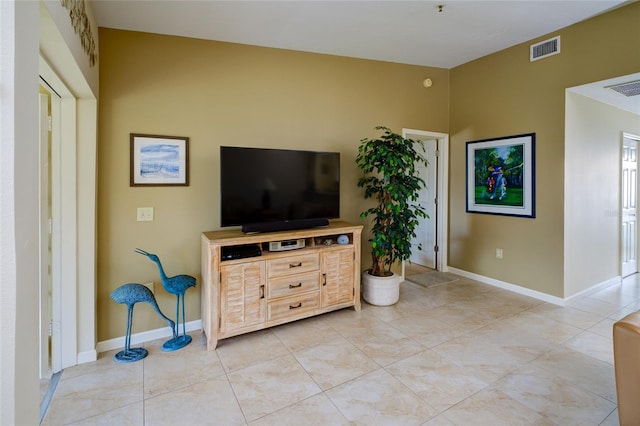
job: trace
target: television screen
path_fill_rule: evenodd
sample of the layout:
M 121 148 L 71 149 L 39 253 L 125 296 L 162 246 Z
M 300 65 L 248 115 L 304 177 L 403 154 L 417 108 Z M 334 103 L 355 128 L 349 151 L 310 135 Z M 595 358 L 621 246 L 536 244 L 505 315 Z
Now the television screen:
M 330 219 L 339 217 L 340 153 L 330 152 L 234 147 L 222 146 L 220 150 L 221 178 L 221 227 L 252 224 L 302 221 L 312 219 Z

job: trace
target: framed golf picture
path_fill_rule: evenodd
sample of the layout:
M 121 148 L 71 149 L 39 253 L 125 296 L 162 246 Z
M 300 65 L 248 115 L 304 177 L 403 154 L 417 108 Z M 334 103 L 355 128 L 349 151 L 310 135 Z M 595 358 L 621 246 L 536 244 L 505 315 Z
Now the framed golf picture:
M 535 133 L 474 141 L 466 142 L 466 211 L 470 213 L 479 213 L 526 217 L 535 218 Z

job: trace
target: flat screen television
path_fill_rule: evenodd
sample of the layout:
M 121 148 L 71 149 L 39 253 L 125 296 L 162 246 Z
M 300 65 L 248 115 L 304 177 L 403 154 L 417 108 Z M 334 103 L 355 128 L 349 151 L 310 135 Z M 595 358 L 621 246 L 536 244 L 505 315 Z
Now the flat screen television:
M 220 150 L 221 208 L 221 227 L 242 226 L 242 232 L 265 232 L 306 228 L 327 225 L 329 219 L 340 217 L 340 153 L 297 150 L 254 148 L 222 146 Z

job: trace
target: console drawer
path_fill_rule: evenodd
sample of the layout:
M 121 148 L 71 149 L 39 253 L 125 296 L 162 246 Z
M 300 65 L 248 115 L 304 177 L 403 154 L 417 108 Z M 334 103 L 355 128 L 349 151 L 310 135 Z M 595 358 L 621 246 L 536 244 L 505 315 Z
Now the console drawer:
M 320 258 L 318 253 L 311 253 L 307 254 L 277 259 L 272 259 L 267 262 L 267 273 L 268 277 L 277 277 L 313 271 L 319 271 L 320 267 Z
M 267 321 L 271 321 L 289 318 L 290 317 L 296 317 L 317 309 L 320 307 L 320 292 L 316 291 L 291 297 L 279 299 L 268 303 Z
M 318 271 L 308 273 L 291 275 L 269 279 L 267 289 L 268 287 L 268 299 L 272 299 L 281 297 L 290 296 L 314 290 L 319 290 L 320 286 L 320 272 Z

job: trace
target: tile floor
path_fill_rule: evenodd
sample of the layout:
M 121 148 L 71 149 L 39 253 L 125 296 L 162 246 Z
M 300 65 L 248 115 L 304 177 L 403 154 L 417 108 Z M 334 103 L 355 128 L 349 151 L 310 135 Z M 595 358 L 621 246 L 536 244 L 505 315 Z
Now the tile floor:
M 406 281 L 402 284 L 400 301 L 392 307 L 375 307 L 364 303 L 361 312 L 348 309 L 221 341 L 216 351 L 207 352 L 202 334 L 193 332 L 194 342 L 186 348 L 172 353 L 162 353 L 159 340 L 146 344 L 150 356 L 138 363 L 119 365 L 112 361 L 113 353 L 102 353 L 97 361 L 64 370 L 44 420 L 44 425 L 363 425 L 618 425 L 612 349 L 612 323 L 640 307 L 640 279 L 633 277 L 563 308 L 460 277 L 457 281 L 426 288 Z

